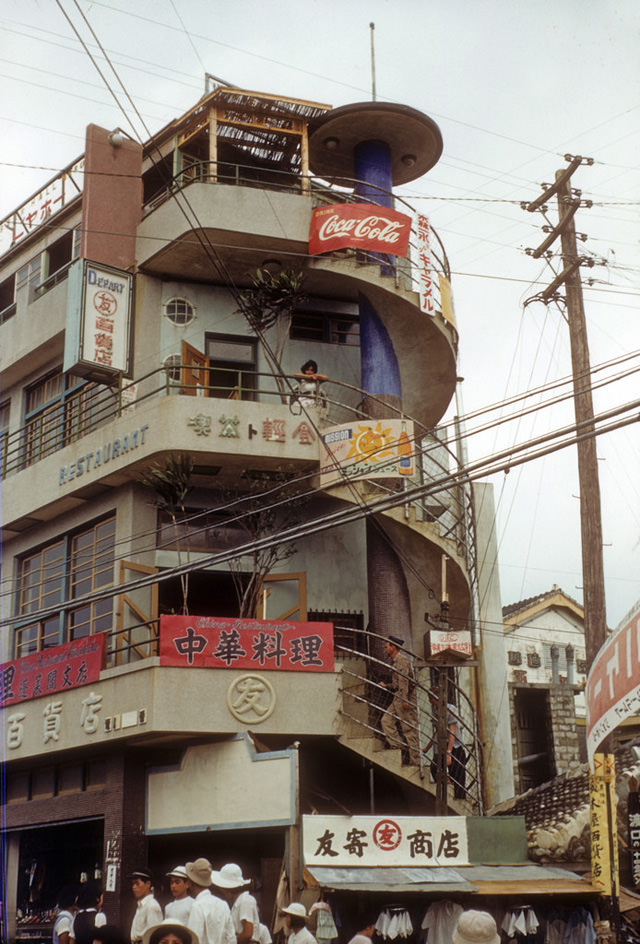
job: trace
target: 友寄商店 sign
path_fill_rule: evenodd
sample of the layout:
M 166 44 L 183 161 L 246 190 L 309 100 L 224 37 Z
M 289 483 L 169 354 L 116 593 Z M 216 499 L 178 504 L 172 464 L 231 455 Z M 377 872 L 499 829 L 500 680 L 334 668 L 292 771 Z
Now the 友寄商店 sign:
M 315 209 L 312 216 L 309 237 L 309 254 L 316 254 L 346 248 L 364 249 L 403 257 L 407 255 L 412 222 L 411 218 L 392 209 L 369 204 L 343 204 Z
M 447 866 L 469 864 L 466 817 L 402 816 L 327 816 L 319 815 L 303 816 L 303 838 L 304 862 L 306 866 L 357 867 L 380 866 L 404 867 L 409 866 Z

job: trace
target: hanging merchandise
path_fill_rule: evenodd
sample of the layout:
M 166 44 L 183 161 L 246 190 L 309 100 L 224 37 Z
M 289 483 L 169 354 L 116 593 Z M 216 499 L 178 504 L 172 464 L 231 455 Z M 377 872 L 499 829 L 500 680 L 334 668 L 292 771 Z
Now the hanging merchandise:
M 399 938 L 409 938 L 413 932 L 413 925 L 409 914 L 404 906 L 391 905 L 386 907 L 379 915 L 375 925 L 376 930 L 384 939 L 393 940 Z
M 529 905 L 513 906 L 506 914 L 502 923 L 502 929 L 510 940 L 518 938 L 518 935 L 522 937 L 536 934 L 540 924 L 537 916 L 533 908 Z
M 311 907 L 310 914 L 317 913 L 317 920 L 315 934 L 316 940 L 319 942 L 331 941 L 337 938 L 339 933 L 329 904 L 325 902 L 316 902 Z
M 450 944 L 453 938 L 453 933 L 456 927 L 458 919 L 463 910 L 461 905 L 449 900 L 445 900 L 432 903 L 425 913 L 420 927 L 426 931 L 426 944 Z

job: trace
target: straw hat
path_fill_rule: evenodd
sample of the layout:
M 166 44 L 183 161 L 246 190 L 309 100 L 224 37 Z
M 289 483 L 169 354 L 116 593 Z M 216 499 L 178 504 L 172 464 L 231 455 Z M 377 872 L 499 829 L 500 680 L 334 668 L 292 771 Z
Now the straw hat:
M 303 904 L 298 902 L 293 902 L 286 908 L 281 908 L 281 914 L 286 914 L 294 916 L 306 918 L 307 914 L 306 910 Z

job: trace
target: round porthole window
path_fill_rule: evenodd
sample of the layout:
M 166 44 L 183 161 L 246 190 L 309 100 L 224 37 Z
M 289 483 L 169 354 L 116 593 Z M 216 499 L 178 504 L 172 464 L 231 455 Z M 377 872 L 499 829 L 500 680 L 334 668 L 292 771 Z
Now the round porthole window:
M 195 317 L 195 306 L 186 299 L 177 297 L 171 299 L 165 303 L 165 315 L 174 325 L 181 326 L 189 324 Z
M 181 376 L 181 354 L 172 354 L 163 359 L 163 366 L 167 369 L 168 379 L 172 382 L 180 382 Z

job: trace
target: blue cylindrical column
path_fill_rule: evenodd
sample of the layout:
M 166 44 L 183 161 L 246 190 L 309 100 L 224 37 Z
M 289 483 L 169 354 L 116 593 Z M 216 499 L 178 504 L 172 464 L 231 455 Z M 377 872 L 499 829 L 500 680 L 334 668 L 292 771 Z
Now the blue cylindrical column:
M 377 140 L 370 140 L 358 143 L 354 149 L 354 173 L 356 181 L 354 191 L 356 196 L 370 202 L 391 208 L 393 205 L 391 155 L 389 145 L 383 141 Z

